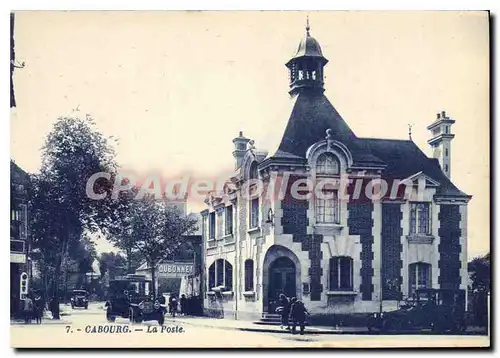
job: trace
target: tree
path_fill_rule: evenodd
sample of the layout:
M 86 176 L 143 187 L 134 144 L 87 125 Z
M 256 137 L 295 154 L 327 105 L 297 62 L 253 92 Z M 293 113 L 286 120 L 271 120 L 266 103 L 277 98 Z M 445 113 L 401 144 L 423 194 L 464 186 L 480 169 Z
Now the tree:
M 484 256 L 475 258 L 469 262 L 468 267 L 468 271 L 471 272 L 472 286 L 472 292 L 490 292 L 491 279 L 490 258 L 490 252 Z
M 62 259 L 81 238 L 84 231 L 95 232 L 113 222 L 114 204 L 111 198 L 112 180 L 101 179 L 96 182 L 93 189 L 97 193 L 108 193 L 106 199 L 94 200 L 87 196 L 87 181 L 94 173 L 107 172 L 114 176 L 116 172 L 115 155 L 109 139 L 97 131 L 93 120 L 88 114 L 84 119 L 75 115 L 58 119 L 48 136 L 42 151 L 42 165 L 40 173 L 33 178 L 31 190 L 31 228 L 34 247 L 39 249 L 45 266 L 46 274 L 51 273 L 51 295 L 55 301 L 54 319 L 59 319 L 59 281 L 61 274 Z
M 120 276 L 126 273 L 126 269 L 127 263 L 125 258 L 119 254 L 115 254 L 113 251 L 108 253 L 101 253 L 98 259 L 100 271 L 101 279 L 103 278 L 105 274 L 109 274 L 109 278 L 113 280 L 116 276 Z
M 73 244 L 73 246 L 69 248 L 68 256 L 73 262 L 79 277 L 78 276 L 77 286 L 84 286 L 87 282 L 87 273 L 93 272 L 92 266 L 97 255 L 95 244 L 88 236 L 84 235 L 81 239 Z
M 133 273 L 140 264 L 139 259 L 139 255 L 135 247 L 135 238 L 133 237 L 131 224 L 134 213 L 133 208 L 134 199 L 137 194 L 139 189 L 133 186 L 130 190 L 120 191 L 114 207 L 114 216 L 115 220 L 106 227 L 105 232 L 107 239 L 111 242 L 125 254 L 127 265 L 127 273 Z M 128 184 L 127 179 L 124 179 L 121 184 Z
M 130 220 L 131 236 L 133 239 L 134 247 L 146 261 L 151 270 L 152 286 L 152 294 L 156 296 L 156 266 L 163 260 L 175 254 L 181 247 L 184 241 L 185 235 L 189 235 L 197 229 L 197 223 L 196 219 L 186 216 L 173 208 L 167 206 L 165 201 L 157 201 L 145 196 L 144 199 L 134 201 L 130 208 L 131 212 Z

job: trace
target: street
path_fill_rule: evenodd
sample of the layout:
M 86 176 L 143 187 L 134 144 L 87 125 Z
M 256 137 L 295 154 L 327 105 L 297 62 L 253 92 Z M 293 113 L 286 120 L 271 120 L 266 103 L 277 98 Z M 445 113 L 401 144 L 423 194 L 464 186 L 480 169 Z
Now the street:
M 63 316 L 64 321 L 57 322 L 47 319 L 43 325 L 30 324 L 32 325 L 16 324 L 11 325 L 11 347 L 42 347 L 75 348 L 79 347 L 98 348 L 108 347 L 113 348 L 166 348 L 171 347 L 188 348 L 205 347 L 220 348 L 243 347 L 340 347 L 361 348 L 387 346 L 393 347 L 412 346 L 433 346 L 438 347 L 459 345 L 464 346 L 487 346 L 490 338 L 483 336 L 423 336 L 409 335 L 387 336 L 376 335 L 372 336 L 348 334 L 336 335 L 316 334 L 294 335 L 283 333 L 249 332 L 219 326 L 225 321 L 216 319 L 217 327 L 207 327 L 207 318 L 192 319 L 193 324 L 180 323 L 168 316 L 162 329 L 155 321 L 130 325 L 128 319 L 118 318 L 115 323 L 109 324 L 106 320 L 102 303 L 91 303 L 88 310 L 77 308 L 73 310 L 69 307 L 65 308 L 71 316 Z M 203 322 L 203 326 L 198 326 L 196 322 Z

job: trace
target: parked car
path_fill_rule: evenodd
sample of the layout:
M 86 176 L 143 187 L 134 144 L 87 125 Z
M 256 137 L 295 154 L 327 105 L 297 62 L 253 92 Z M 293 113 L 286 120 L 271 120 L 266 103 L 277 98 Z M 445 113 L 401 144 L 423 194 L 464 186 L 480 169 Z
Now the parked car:
M 386 333 L 391 332 L 414 330 L 430 330 L 436 333 L 460 333 L 466 330 L 465 309 L 465 303 L 463 290 L 435 289 L 420 289 L 415 291 L 415 296 L 401 304 L 398 310 L 387 312 L 375 313 L 368 321 L 368 329 L 373 332 L 378 331 Z
M 128 318 L 131 323 L 139 323 L 143 321 L 155 320 L 161 325 L 163 325 L 166 308 L 164 296 L 160 296 L 155 298 L 151 296 L 148 292 L 151 285 L 151 281 L 144 278 L 139 278 L 135 275 L 132 277 L 125 277 L 110 281 L 108 298 L 105 305 L 106 311 L 106 317 L 109 322 L 114 322 L 117 317 Z
M 88 301 L 89 303 L 88 295 L 87 291 L 83 290 L 73 290 L 72 293 L 70 300 L 72 309 L 76 307 L 83 307 L 88 310 Z

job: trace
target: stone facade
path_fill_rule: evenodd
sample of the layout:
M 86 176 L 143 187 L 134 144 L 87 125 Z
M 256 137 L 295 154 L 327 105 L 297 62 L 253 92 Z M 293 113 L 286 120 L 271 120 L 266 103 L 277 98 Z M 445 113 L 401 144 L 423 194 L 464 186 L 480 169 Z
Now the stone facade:
M 367 313 L 395 309 L 398 301 L 412 296 L 416 290 L 423 287 L 464 289 L 466 284 L 467 204 L 471 198 L 454 186 L 436 159 L 429 158 L 410 140 L 396 140 L 357 138 L 323 94 L 323 68 L 327 62 L 317 41 L 311 37 L 308 30 L 306 37 L 300 44 L 296 56 L 289 61 L 292 110 L 289 121 L 276 152 L 270 153 L 255 149 L 254 141 L 240 135 L 233 140 L 236 169 L 221 192 L 211 192 L 206 199 L 207 209 L 203 211 L 204 288 L 205 310 L 210 314 L 217 312 L 227 318 L 256 319 L 264 313 L 274 313 L 279 292 L 302 300 L 312 314 Z M 448 137 L 447 151 L 451 151 L 451 133 Z M 210 237 L 210 226 L 215 227 L 215 237 Z M 432 145 L 439 144 L 439 138 L 434 138 Z M 325 199 L 324 193 L 334 195 Z

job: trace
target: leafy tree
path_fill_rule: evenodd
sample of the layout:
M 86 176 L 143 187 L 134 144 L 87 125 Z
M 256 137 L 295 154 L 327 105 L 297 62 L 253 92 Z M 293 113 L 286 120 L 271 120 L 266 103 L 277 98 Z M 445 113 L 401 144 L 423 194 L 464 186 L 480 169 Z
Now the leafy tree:
M 126 271 L 127 262 L 125 258 L 119 254 L 115 254 L 113 251 L 108 253 L 101 253 L 98 259 L 99 263 L 101 278 L 103 278 L 105 274 L 109 274 L 109 278 L 113 279 L 117 276 L 125 275 Z
M 72 247 L 70 247 L 68 254 L 69 258 L 74 262 L 75 271 L 79 274 L 77 286 L 83 286 L 87 279 L 86 274 L 93 271 L 93 267 L 92 266 L 97 257 L 97 253 L 96 251 L 95 244 L 88 236 L 85 235 L 78 241 L 74 243 Z
M 196 219 L 187 216 L 171 207 L 167 206 L 165 201 L 156 201 L 150 198 L 146 197 L 143 199 L 134 201 L 130 208 L 131 212 L 130 219 L 131 236 L 133 239 L 134 245 L 134 249 L 138 251 L 145 260 L 151 270 L 151 274 L 153 283 L 156 281 L 156 267 L 158 263 L 178 252 L 182 246 L 185 235 L 189 235 L 197 229 L 197 223 Z M 156 289 L 154 283 L 151 294 L 156 295 Z
M 139 190 L 136 186 L 128 190 L 120 191 L 113 207 L 113 216 L 114 220 L 104 228 L 103 233 L 110 242 L 114 244 L 114 246 L 121 250 L 125 256 L 127 265 L 127 273 L 134 273 L 137 268 L 140 264 L 140 256 L 135 247 L 135 240 L 132 234 L 132 229 L 131 224 L 133 213 L 133 206 L 134 200 Z M 123 185 L 128 185 L 128 179 L 124 178 L 121 183 Z
M 469 262 L 468 267 L 468 271 L 471 272 L 472 286 L 472 292 L 490 292 L 491 279 L 490 256 L 490 252 L 484 256 L 475 258 Z
M 78 241 L 82 239 L 82 233 L 86 231 L 95 232 L 113 222 L 114 204 L 111 198 L 112 180 L 101 179 L 96 182 L 93 189 L 97 193 L 108 193 L 106 199 L 94 200 L 87 196 L 87 181 L 94 173 L 107 172 L 113 176 L 116 172 L 115 155 L 109 139 L 97 131 L 93 120 L 88 114 L 84 119 L 75 115 L 58 119 L 48 136 L 42 151 L 42 165 L 40 173 L 33 178 L 31 190 L 31 227 L 34 247 L 40 249 L 41 259 L 52 276 L 51 293 L 55 301 L 54 319 L 59 319 L 59 282 L 64 255 L 68 254 Z

